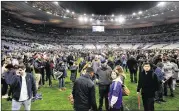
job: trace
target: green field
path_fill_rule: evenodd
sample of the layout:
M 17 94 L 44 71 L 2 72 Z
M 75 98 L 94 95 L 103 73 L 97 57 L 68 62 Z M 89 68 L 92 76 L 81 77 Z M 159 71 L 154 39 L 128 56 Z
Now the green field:
M 48 82 L 45 83 L 47 84 L 39 89 L 41 90 L 38 90 L 38 93 L 42 93 L 43 99 L 44 100 L 38 100 L 32 103 L 31 109 L 34 110 L 73 110 L 73 107 L 68 100 L 68 96 L 69 96 L 72 90 L 71 89 L 72 85 L 70 79 L 69 80 L 70 74 L 69 70 L 68 72 L 68 76 L 65 80 L 65 82 L 67 90 L 62 92 L 61 93 L 58 89 L 58 82 L 57 80 L 53 80 L 52 83 L 53 84 L 51 88 L 49 87 L 48 86 Z M 126 97 L 123 97 L 123 100 L 125 104 L 124 107 L 126 108 L 123 110 L 127 110 L 127 106 L 129 110 L 137 110 L 138 108 L 137 98 L 136 89 L 137 84 L 133 83 L 130 83 L 129 73 L 125 73 L 127 74 L 127 78 L 125 81 L 125 83 L 130 90 L 131 91 L 130 96 Z M 175 97 L 173 98 L 169 96 L 170 97 L 163 98 L 168 102 L 160 104 L 155 103 L 155 110 L 179 110 L 179 87 L 177 87 L 174 93 L 175 95 Z M 2 110 L 11 110 L 11 102 L 6 101 L 6 99 L 2 99 Z M 96 87 L 96 100 L 97 104 L 99 104 L 98 87 Z M 141 99 L 141 110 L 143 110 L 142 101 Z M 78 76 L 79 78 L 79 73 Z M 21 109 L 23 109 L 22 107 Z M 170 95 L 170 92 L 169 93 Z M 103 106 L 104 108 L 104 105 Z

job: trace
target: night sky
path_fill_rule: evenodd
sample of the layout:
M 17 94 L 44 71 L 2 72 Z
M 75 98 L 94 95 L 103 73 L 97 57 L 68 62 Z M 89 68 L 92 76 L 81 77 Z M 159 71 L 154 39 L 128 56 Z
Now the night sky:
M 157 5 L 158 2 L 140 1 L 75 1 L 61 2 L 60 0 L 59 4 L 65 8 L 67 8 L 76 12 L 77 13 L 82 13 L 93 14 L 91 13 L 97 14 L 99 14 L 106 15 L 104 14 L 111 15 L 112 13 L 117 14 L 132 14 L 134 12 L 138 12 L 140 10 L 146 10 Z

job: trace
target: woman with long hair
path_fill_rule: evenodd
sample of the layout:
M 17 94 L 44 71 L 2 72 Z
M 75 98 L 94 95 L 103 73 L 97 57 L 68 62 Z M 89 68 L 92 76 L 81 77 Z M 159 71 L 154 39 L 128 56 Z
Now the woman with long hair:
M 122 86 L 123 82 L 122 82 L 120 73 L 117 73 L 113 71 L 111 75 L 111 77 L 113 80 L 111 86 L 110 85 L 109 97 L 110 111 L 123 111 L 122 98 Z
M 114 69 L 114 73 L 115 72 L 120 76 L 122 83 L 123 85 L 124 83 L 125 78 L 126 80 L 126 73 L 125 75 L 124 71 L 122 67 L 118 65 L 118 67 L 117 65 Z

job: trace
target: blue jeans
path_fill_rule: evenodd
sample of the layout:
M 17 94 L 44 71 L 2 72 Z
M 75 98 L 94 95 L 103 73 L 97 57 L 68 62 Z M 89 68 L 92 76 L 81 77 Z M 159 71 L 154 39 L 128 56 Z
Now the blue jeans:
M 65 87 L 65 83 L 64 78 L 59 78 L 59 88 L 64 88 Z

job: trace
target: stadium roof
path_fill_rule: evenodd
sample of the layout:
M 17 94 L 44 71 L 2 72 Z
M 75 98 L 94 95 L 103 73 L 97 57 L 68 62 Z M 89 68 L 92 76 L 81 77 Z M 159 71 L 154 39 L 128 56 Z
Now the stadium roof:
M 36 1 L 24 2 L 14 2 L 10 1 L 8 2 L 2 2 L 2 11 L 5 11 L 19 19 L 20 19 L 29 23 L 38 24 L 50 24 L 55 25 L 60 27 L 77 28 L 91 28 L 91 26 L 96 25 L 104 25 L 106 29 L 107 28 L 112 28 L 110 29 L 119 28 L 129 28 L 144 27 L 153 26 L 161 24 L 172 23 L 179 22 L 179 2 L 158 2 L 157 1 L 155 6 L 154 4 L 155 2 L 151 2 L 149 6 L 145 8 L 144 7 L 140 5 L 138 6 L 140 10 L 138 12 L 136 8 L 133 13 L 130 13 L 132 8 L 127 10 L 123 11 L 126 8 L 121 8 L 119 9 L 123 10 L 119 12 L 115 11 L 115 8 L 110 10 L 114 10 L 114 13 L 110 14 L 113 11 L 109 12 L 105 11 L 103 13 L 99 10 L 99 12 L 95 10 L 93 14 L 89 13 L 82 13 L 77 11 L 78 7 L 74 8 L 74 10 L 70 9 L 68 9 L 68 6 L 63 2 L 51 2 L 53 1 L 47 2 Z M 87 8 L 87 11 L 88 10 L 92 9 L 97 10 L 95 7 L 91 6 L 91 8 Z M 127 2 L 125 3 L 130 5 L 126 5 L 124 6 L 129 7 L 132 2 Z M 119 3 L 119 8 L 122 5 L 120 1 Z M 134 2 L 139 4 L 142 2 Z M 106 3 L 101 1 L 101 4 Z M 100 4 L 98 3 L 96 2 L 96 4 Z M 80 10 L 81 6 L 79 6 Z M 124 2 L 123 5 L 125 4 Z M 148 8 L 147 10 L 145 9 Z M 105 15 L 103 14 L 106 13 Z

